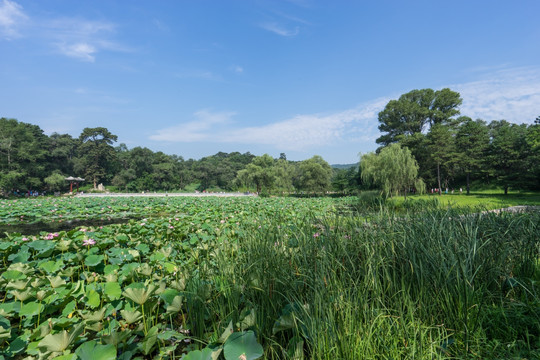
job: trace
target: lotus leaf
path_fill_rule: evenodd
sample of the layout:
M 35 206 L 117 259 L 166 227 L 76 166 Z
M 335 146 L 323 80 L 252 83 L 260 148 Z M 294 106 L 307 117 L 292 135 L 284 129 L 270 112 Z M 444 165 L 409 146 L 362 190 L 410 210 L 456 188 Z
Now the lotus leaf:
M 105 266 L 103 270 L 104 275 L 108 275 L 110 274 L 117 273 L 119 269 L 119 266 L 117 265 L 109 264 Z
M 42 304 L 35 302 L 28 302 L 30 303 L 23 304 L 20 309 L 19 314 L 20 316 L 31 317 L 37 315 L 43 311 L 44 307 Z
M 233 323 L 231 319 L 227 327 L 221 335 L 218 341 L 221 343 L 225 343 L 226 340 L 233 334 L 234 330 Z
M 183 357 L 183 360 L 212 360 L 213 358 L 212 356 L 213 350 L 209 348 L 206 348 L 202 350 L 197 350 L 191 351 Z
M 179 293 L 177 290 L 173 289 L 165 289 L 160 295 L 160 297 L 164 300 L 167 305 L 170 305 L 173 300 L 175 296 L 179 295 Z
M 36 292 L 36 299 L 40 301 L 43 301 L 47 296 L 52 294 L 52 291 L 46 290 L 40 290 Z
M 148 332 L 143 340 L 140 344 L 142 351 L 145 355 L 147 355 L 151 352 L 155 345 L 157 341 L 157 337 L 159 330 L 159 326 L 153 326 Z
M 82 318 L 88 322 L 95 322 L 103 320 L 106 310 L 105 306 L 102 308 L 94 312 L 85 312 L 81 311 L 79 312 Z
M 87 288 L 85 301 L 87 305 L 93 308 L 97 308 L 100 304 L 100 298 L 99 294 L 96 290 L 89 288 Z
M 182 296 L 175 296 L 169 306 L 167 306 L 166 311 L 168 314 L 172 314 L 180 312 L 182 310 L 183 298 Z
M 54 360 L 77 360 L 77 355 L 72 353 L 68 354 L 66 354 L 55 357 Z
M 280 316 L 274 324 L 273 328 L 272 333 L 275 334 L 280 331 L 282 331 L 295 328 L 296 324 L 295 312 L 299 310 L 299 304 L 287 304 L 283 309 Z
M 103 323 L 101 322 L 94 322 L 96 323 L 92 323 L 88 324 L 87 322 L 85 329 L 90 330 L 96 332 L 101 332 L 103 329 Z
M 19 271 L 26 275 L 33 272 L 33 268 L 29 265 L 26 263 L 16 262 L 18 263 L 12 263 L 8 268 L 8 270 L 14 270 Z
M 151 275 L 153 271 L 153 268 L 148 263 L 144 263 L 138 267 L 137 270 L 139 273 L 147 277 Z
M 150 249 L 148 245 L 143 243 L 144 244 L 138 244 L 135 248 L 141 252 L 141 253 L 146 254 L 150 251 Z
M 55 334 L 49 334 L 44 337 L 39 343 L 39 348 L 45 348 L 51 352 L 62 352 L 67 349 L 70 344 L 80 335 L 84 328 L 84 324 L 80 323 L 73 328 L 71 332 L 63 331 L 59 333 Z
M 122 316 L 122 317 L 126 322 L 128 324 L 132 324 L 142 318 L 142 313 L 136 310 L 135 311 L 121 310 L 120 312 Z
M 183 334 L 179 332 L 171 330 L 167 330 L 158 334 L 158 339 L 166 341 L 172 339 L 172 338 L 181 340 L 182 339 L 186 338 L 187 337 Z
M 2 344 L 5 340 L 10 338 L 11 336 L 11 325 L 9 320 L 4 317 L 0 315 L 0 344 Z
M 9 281 L 6 287 L 7 289 L 22 290 L 26 289 L 29 282 L 30 281 L 22 280 L 18 280 L 14 281 Z
M 26 348 L 27 342 L 22 336 L 19 336 L 11 342 L 9 346 L 6 351 L 7 354 L 12 357 L 20 353 Z
M 105 285 L 104 290 L 104 294 L 111 300 L 116 300 L 121 298 L 122 292 L 121 288 L 118 282 L 107 282 Z
M 38 240 L 30 242 L 26 245 L 38 252 L 41 256 L 46 256 L 50 255 L 50 254 L 55 247 L 55 242 L 53 242 L 49 240 Z
M 47 278 L 48 278 L 52 288 L 58 288 L 61 286 L 65 285 L 67 283 L 59 276 L 54 276 L 56 277 L 51 276 L 47 276 Z
M 102 337 L 103 341 L 107 344 L 110 344 L 116 346 L 119 344 L 124 343 L 128 339 L 131 334 L 131 330 L 127 330 L 123 331 L 112 331 L 109 335 L 105 335 Z
M 51 260 L 43 262 L 42 263 L 38 265 L 38 267 L 44 270 L 49 274 L 58 272 L 64 265 L 63 261 L 62 260 L 54 261 Z
M 16 280 L 25 279 L 26 277 L 27 276 L 23 273 L 17 270 L 9 270 L 2 273 L 2 277 L 6 279 L 7 280 Z
M 243 318 L 240 322 L 238 326 L 242 331 L 255 326 L 256 324 L 256 316 L 255 311 L 256 310 L 252 309 L 245 313 Z
M 166 259 L 166 256 L 160 252 L 156 252 L 150 256 L 150 260 L 157 263 L 161 262 Z
M 224 355 L 226 360 L 254 360 L 263 356 L 263 347 L 258 343 L 253 331 L 246 331 L 244 332 L 236 332 L 229 336 L 223 347 Z
M 28 289 L 24 291 L 16 290 L 12 290 L 11 293 L 17 300 L 23 302 L 33 296 L 31 292 L 32 291 Z
M 104 256 L 103 255 L 99 255 L 91 254 L 93 255 L 88 255 L 85 259 L 85 265 L 90 267 L 94 267 L 98 265 L 104 260 Z
M 8 302 L 4 303 L 0 303 L 0 316 L 10 317 L 13 313 L 18 311 L 20 308 L 20 302 Z
M 96 341 L 92 340 L 93 341 L 86 342 L 79 346 L 75 352 L 81 360 L 115 360 L 117 352 L 115 346 L 111 344 L 105 345 L 98 344 Z
M 152 294 L 156 288 L 152 283 L 145 288 L 128 288 L 121 294 L 125 297 L 126 297 L 139 305 L 143 305 L 149 298 Z

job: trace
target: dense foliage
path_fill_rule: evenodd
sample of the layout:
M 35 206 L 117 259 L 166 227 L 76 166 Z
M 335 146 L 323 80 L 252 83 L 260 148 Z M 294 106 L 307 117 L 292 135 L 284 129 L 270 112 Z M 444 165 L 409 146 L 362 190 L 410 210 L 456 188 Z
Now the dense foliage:
M 369 183 L 363 182 L 358 165 L 342 168 L 332 168 L 319 155 L 300 162 L 288 161 L 282 152 L 277 160 L 267 154 L 256 156 L 249 153 L 220 153 L 197 160 L 184 160 L 182 156 L 166 154 L 139 147 L 128 149 L 125 144 L 114 145 L 118 137 L 102 127 L 84 129 L 78 139 L 66 134 L 45 135 L 39 127 L 12 119 L 0 118 L 0 194 L 24 193 L 30 190 L 66 191 L 67 187 L 64 178 L 69 176 L 82 177 L 95 188 L 99 182 L 123 192 L 161 191 L 249 191 L 261 193 L 321 193 L 329 191 L 353 193 L 360 188 L 369 188 Z M 513 124 L 503 120 L 494 120 L 488 123 L 480 119 L 474 120 L 465 116 L 458 117 L 462 100 L 459 94 L 449 89 L 438 90 L 424 89 L 407 92 L 397 100 L 391 100 L 379 114 L 379 130 L 383 133 L 376 141 L 382 145 L 377 152 L 394 143 L 408 148 L 419 166 L 418 176 L 428 189 L 463 188 L 469 193 L 471 183 L 502 187 L 506 193 L 510 187 L 522 189 L 540 189 L 540 116 L 532 125 Z
M 328 163 L 318 156 L 299 162 L 287 161 L 284 153 L 277 160 L 266 154 L 258 157 L 248 153 L 220 153 L 197 160 L 185 160 L 180 156 L 166 154 L 139 147 L 128 149 L 124 143 L 114 147 L 117 137 L 105 128 L 85 128 L 78 138 L 54 133 L 49 137 L 37 126 L 10 119 L 0 118 L 0 193 L 24 193 L 31 190 L 65 191 L 69 186 L 64 179 L 69 176 L 82 177 L 95 188 L 98 183 L 115 186 L 118 191 L 134 192 L 149 191 L 177 191 L 186 190 L 281 192 L 322 192 L 330 190 L 333 172 Z M 355 188 L 354 180 L 355 172 L 335 169 L 342 179 L 337 190 L 344 192 Z
M 107 216 L 117 213 L 139 214 L 141 218 L 123 224 L 100 227 L 78 226 L 72 230 L 34 235 L 7 233 L 7 238 L 0 240 L 0 357 L 20 359 L 179 359 L 184 354 L 184 359 L 324 359 L 397 358 L 434 359 L 536 358 L 540 355 L 539 238 L 540 213 L 465 214 L 436 208 L 436 203 L 410 201 L 396 212 L 387 210 L 382 202 L 371 212 L 368 203 L 351 198 L 169 198 L 36 199 L 0 200 L 1 222 L 31 222 L 37 217 L 53 220 Z
M 376 141 L 383 146 L 379 150 L 393 143 L 397 143 L 409 148 L 419 165 L 419 175 L 429 188 L 439 189 L 465 187 L 469 193 L 471 178 L 486 184 L 501 186 L 507 194 L 509 187 L 525 189 L 540 189 L 540 167 L 539 163 L 540 149 L 537 145 L 540 141 L 540 117 L 531 125 L 509 123 L 504 120 L 494 120 L 488 123 L 480 119 L 474 120 L 465 116 L 458 117 L 462 100 L 459 94 L 448 89 L 437 91 L 423 89 L 412 91 L 403 95 L 397 100 L 390 101 L 379 115 L 379 130 L 383 133 Z

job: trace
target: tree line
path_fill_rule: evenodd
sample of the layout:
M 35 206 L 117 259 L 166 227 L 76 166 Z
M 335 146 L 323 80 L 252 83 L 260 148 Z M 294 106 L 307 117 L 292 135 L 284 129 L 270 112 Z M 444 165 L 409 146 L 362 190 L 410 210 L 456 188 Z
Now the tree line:
M 0 190 L 6 192 L 35 190 L 64 191 L 67 187 L 65 176 L 84 177 L 95 189 L 99 182 L 125 192 L 158 191 L 255 191 L 259 193 L 323 192 L 332 191 L 351 193 L 363 188 L 378 187 L 388 194 L 433 188 L 437 189 L 465 187 L 468 194 L 472 183 L 502 187 L 506 193 L 509 188 L 540 189 L 540 116 L 531 125 L 515 124 L 502 120 L 485 121 L 460 115 L 459 105 L 463 102 L 460 94 L 449 89 L 436 90 L 422 89 L 411 91 L 388 103 L 378 116 L 380 136 L 376 141 L 380 146 L 375 153 L 363 155 L 359 165 L 333 169 L 320 155 L 301 161 L 289 161 L 283 152 L 277 159 L 268 155 L 256 156 L 250 153 L 220 153 L 197 160 L 156 152 L 144 147 L 129 148 L 124 144 L 115 145 L 119 138 L 104 127 L 85 128 L 77 139 L 66 133 L 47 136 L 39 126 L 0 117 Z
M 396 100 L 391 100 L 378 115 L 379 129 L 382 134 L 376 141 L 380 146 L 375 154 L 366 154 L 361 160 L 362 178 L 383 188 L 388 195 L 399 192 L 403 193 L 415 188 L 414 183 L 420 187 L 435 188 L 440 192 L 444 189 L 464 186 L 468 195 L 473 180 L 484 185 L 493 185 L 504 188 L 505 195 L 511 188 L 540 190 L 540 116 L 531 124 L 514 124 L 504 120 L 494 120 L 489 123 L 481 119 L 474 120 L 466 116 L 460 116 L 459 106 L 463 103 L 460 94 L 447 88 L 436 91 L 429 89 L 414 90 L 402 95 Z M 404 156 L 412 161 L 396 160 Z M 406 149 L 410 153 L 406 156 L 401 149 Z
M 15 192 L 24 193 L 30 190 L 65 191 L 70 187 L 65 178 L 69 176 L 82 177 L 95 188 L 101 183 L 107 186 L 113 186 L 119 191 L 131 192 L 154 191 L 245 191 L 270 192 L 322 192 L 334 189 L 341 192 L 352 191 L 358 187 L 358 177 L 357 166 L 346 169 L 333 169 L 320 155 L 300 162 L 288 161 L 284 152 L 276 160 L 267 154 L 260 156 L 238 152 L 226 153 L 222 152 L 196 160 L 154 151 L 143 147 L 129 148 L 124 144 L 115 145 L 119 138 L 104 127 L 85 128 L 77 139 L 67 134 L 54 133 L 48 137 L 38 126 L 11 119 L 0 118 L 0 188 L 5 194 Z

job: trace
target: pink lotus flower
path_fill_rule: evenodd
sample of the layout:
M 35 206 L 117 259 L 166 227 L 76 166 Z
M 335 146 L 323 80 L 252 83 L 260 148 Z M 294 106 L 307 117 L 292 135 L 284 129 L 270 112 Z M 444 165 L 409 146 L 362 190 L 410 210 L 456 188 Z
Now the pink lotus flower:
M 90 246 L 96 244 L 96 241 L 95 240 L 90 238 L 91 239 L 87 239 L 83 240 L 83 244 L 81 245 L 86 246 Z

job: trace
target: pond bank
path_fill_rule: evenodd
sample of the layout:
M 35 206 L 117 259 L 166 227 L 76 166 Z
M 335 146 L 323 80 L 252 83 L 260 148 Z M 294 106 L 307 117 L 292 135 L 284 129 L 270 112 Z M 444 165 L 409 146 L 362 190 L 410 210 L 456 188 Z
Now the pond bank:
M 93 197 L 237 197 L 254 196 L 258 195 L 251 193 L 187 193 L 152 193 L 90 193 L 78 194 L 74 197 L 80 197 L 84 198 Z

